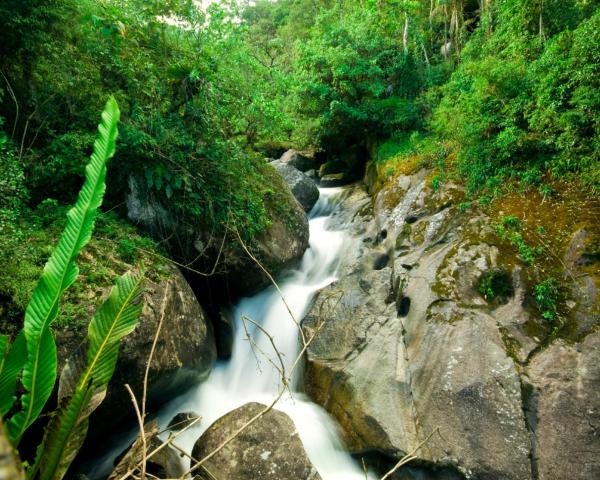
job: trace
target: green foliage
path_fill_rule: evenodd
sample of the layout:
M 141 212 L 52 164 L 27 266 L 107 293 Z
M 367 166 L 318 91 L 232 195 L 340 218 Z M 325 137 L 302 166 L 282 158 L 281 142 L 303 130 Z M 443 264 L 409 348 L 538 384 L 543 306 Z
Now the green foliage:
M 513 292 L 512 280 L 507 271 L 501 268 L 494 268 L 482 275 L 478 283 L 478 291 L 483 295 L 485 299 L 491 302 L 497 299 L 505 299 L 511 296 Z
M 329 148 L 338 148 L 362 142 L 366 136 L 384 138 L 396 131 L 413 129 L 419 126 L 420 119 L 419 110 L 413 99 L 423 85 L 414 57 L 398 50 L 396 40 L 385 32 L 380 22 L 380 13 L 377 9 L 337 5 L 330 9 L 322 11 L 317 20 L 310 39 L 300 46 L 298 65 L 301 81 L 297 90 L 299 111 L 304 115 L 318 119 L 314 133 L 317 137 L 317 144 Z
M 514 177 L 526 184 L 542 185 L 546 171 L 557 177 L 578 175 L 594 190 L 598 191 L 599 162 L 597 145 L 599 136 L 597 122 L 600 58 L 592 45 L 598 43 L 600 13 L 584 2 L 546 2 L 541 22 L 531 3 L 511 1 L 497 2 L 494 7 L 497 27 L 492 33 L 478 30 L 464 49 L 461 63 L 445 86 L 439 105 L 435 109 L 431 124 L 437 135 L 452 140 L 458 147 L 458 169 L 467 179 L 472 192 L 482 188 L 495 189 L 499 178 Z
M 542 316 L 542 318 L 551 324 L 557 320 L 559 314 L 558 313 L 559 296 L 560 292 L 557 280 L 553 277 L 549 277 L 534 286 L 533 291 L 535 300 Z
M 111 97 L 105 107 L 91 158 L 86 170 L 85 181 L 74 207 L 68 212 L 66 226 L 45 267 L 26 309 L 24 326 L 7 352 L 8 336 L 0 336 L 1 361 L 0 366 L 0 415 L 8 417 L 7 430 L 12 443 L 17 446 L 26 430 L 39 416 L 54 387 L 57 363 L 56 348 L 50 326 L 57 320 L 60 301 L 67 288 L 74 283 L 79 271 L 74 260 L 90 239 L 97 213 L 105 191 L 106 164 L 115 152 L 119 111 L 115 100 Z M 99 309 L 89 325 L 87 343 L 87 356 L 84 361 L 76 354 L 63 370 L 59 392 L 59 405 L 46 428 L 44 439 L 38 448 L 35 464 L 28 470 L 28 477 L 44 480 L 61 480 L 81 447 L 86 435 L 89 416 L 101 402 L 116 365 L 120 340 L 132 331 L 137 323 L 142 306 L 139 302 L 141 278 L 126 272 L 117 282 L 108 298 Z M 58 207 L 56 201 L 44 201 L 39 207 L 42 224 L 51 221 L 50 212 Z M 19 392 L 19 404 L 16 403 L 17 380 L 24 391 Z
M 106 163 L 113 156 L 115 149 L 119 111 L 115 100 L 110 98 L 102 115 L 102 121 L 98 127 L 99 133 L 90 162 L 86 170 L 86 179 L 75 206 L 69 211 L 67 224 L 56 248 L 53 252 L 34 291 L 26 310 L 23 331 L 27 346 L 27 355 L 20 356 L 17 360 L 22 370 L 21 382 L 24 391 L 20 398 L 20 407 L 7 421 L 7 431 L 12 442 L 17 446 L 26 429 L 37 419 L 52 391 L 56 376 L 56 348 L 50 327 L 58 315 L 59 303 L 62 294 L 75 280 L 78 274 L 75 259 L 90 237 L 93 229 L 96 212 L 101 203 L 105 188 Z
M 120 340 L 135 328 L 143 305 L 138 300 L 141 293 L 141 276 L 137 278 L 128 272 L 118 279 L 109 296 L 99 309 L 89 325 L 87 340 L 87 362 L 81 372 L 78 368 L 78 359 L 70 361 L 62 374 L 59 395 L 59 408 L 48 425 L 39 455 L 40 480 L 59 480 L 63 477 L 75 456 L 83 444 L 87 431 L 88 418 L 104 397 L 107 385 L 112 376 L 117 362 Z
M 509 242 L 516 249 L 521 260 L 529 265 L 533 264 L 538 256 L 545 250 L 540 246 L 531 246 L 525 239 L 522 232 L 522 222 L 517 216 L 507 216 L 502 219 L 500 224 L 496 225 L 496 232 L 501 239 Z

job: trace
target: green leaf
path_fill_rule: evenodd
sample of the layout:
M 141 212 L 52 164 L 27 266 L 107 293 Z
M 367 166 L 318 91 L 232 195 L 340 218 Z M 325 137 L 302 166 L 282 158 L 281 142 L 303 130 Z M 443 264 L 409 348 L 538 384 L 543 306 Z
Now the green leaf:
M 59 397 L 61 406 L 47 427 L 39 462 L 41 471 L 40 480 L 61 480 L 84 442 L 87 429 L 89 416 L 99 406 L 105 395 L 108 383 L 114 372 L 118 356 L 120 340 L 134 329 L 137 323 L 143 306 L 139 301 L 141 290 L 142 276 L 137 277 L 129 272 L 118 279 L 109 296 L 96 313 L 88 328 L 88 336 L 87 363 L 81 360 L 85 357 L 79 352 L 70 358 L 62 373 L 60 380 Z M 36 472 L 37 467 L 31 473 L 32 477 Z
M 22 381 L 24 393 L 21 399 L 22 410 L 16 413 L 7 423 L 7 429 L 14 445 L 18 444 L 24 432 L 39 416 L 54 387 L 57 367 L 56 349 L 50 328 L 58 313 L 60 299 L 65 290 L 75 281 L 78 271 L 75 260 L 80 251 L 90 239 L 96 215 L 105 191 L 106 164 L 115 152 L 119 111 L 116 101 L 112 96 L 105 107 L 90 161 L 86 168 L 86 178 L 75 205 L 67 214 L 67 224 L 54 251 L 45 266 L 41 277 L 33 293 L 31 300 L 26 309 L 24 331 L 27 342 L 27 360 L 23 369 Z
M 93 388 L 89 387 L 77 392 L 70 398 L 64 399 L 47 427 L 43 445 L 47 447 L 40 454 L 39 466 L 40 470 L 40 480 L 61 479 L 76 456 L 85 439 L 89 423 L 88 418 L 92 411 L 100 404 L 106 389 L 102 389 L 100 401 L 91 402 L 93 395 Z M 37 464 L 28 474 L 29 478 L 33 478 L 37 470 Z
M 15 395 L 17 378 L 27 359 L 27 352 L 25 335 L 22 331 L 16 338 L 3 361 L 2 371 L 0 375 L 0 415 L 3 416 L 10 410 L 16 399 Z
M 95 385 L 106 385 L 112 377 L 117 360 L 119 343 L 122 338 L 132 332 L 138 321 L 143 305 L 138 300 L 141 293 L 142 276 L 136 277 L 129 271 L 118 279 L 108 298 L 100 308 L 89 325 L 88 336 L 88 350 L 87 355 L 88 369 L 80 382 L 80 388 L 84 387 L 92 378 Z

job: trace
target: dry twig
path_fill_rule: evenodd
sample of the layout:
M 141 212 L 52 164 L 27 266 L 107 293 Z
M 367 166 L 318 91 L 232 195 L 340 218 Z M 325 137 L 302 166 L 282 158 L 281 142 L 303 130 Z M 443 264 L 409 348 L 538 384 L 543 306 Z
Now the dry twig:
M 396 465 L 381 478 L 381 480 L 387 480 L 395 472 L 404 465 L 417 458 L 416 453 L 421 447 L 429 441 L 429 440 L 436 432 L 439 433 L 439 427 L 436 427 L 431 433 L 410 452 L 400 459 Z

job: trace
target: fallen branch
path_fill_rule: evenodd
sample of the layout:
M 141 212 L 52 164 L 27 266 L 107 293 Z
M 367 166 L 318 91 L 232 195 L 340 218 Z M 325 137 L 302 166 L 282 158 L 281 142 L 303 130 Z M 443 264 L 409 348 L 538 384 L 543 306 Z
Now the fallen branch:
M 439 427 L 436 427 L 429 435 L 410 452 L 401 459 L 400 459 L 396 465 L 381 478 L 381 480 L 386 480 L 402 466 L 417 458 L 416 453 L 421 447 L 429 441 L 429 440 L 436 432 L 439 433 Z

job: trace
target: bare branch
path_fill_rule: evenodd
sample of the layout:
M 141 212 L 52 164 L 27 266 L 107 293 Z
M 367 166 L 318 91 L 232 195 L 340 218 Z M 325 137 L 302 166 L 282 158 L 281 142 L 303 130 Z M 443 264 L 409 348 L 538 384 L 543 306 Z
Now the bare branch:
M 385 480 L 387 479 L 402 466 L 417 458 L 415 454 L 424 444 L 428 442 L 431 437 L 436 433 L 439 433 L 439 427 L 436 427 L 429 435 L 410 452 L 401 459 L 400 459 L 396 465 L 381 478 L 381 480 Z

